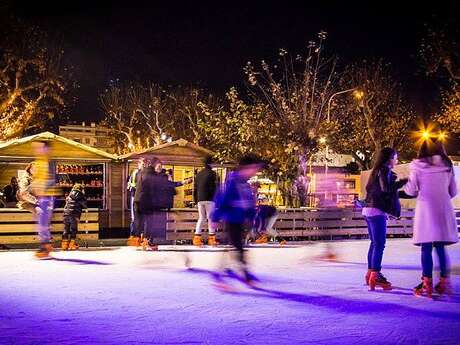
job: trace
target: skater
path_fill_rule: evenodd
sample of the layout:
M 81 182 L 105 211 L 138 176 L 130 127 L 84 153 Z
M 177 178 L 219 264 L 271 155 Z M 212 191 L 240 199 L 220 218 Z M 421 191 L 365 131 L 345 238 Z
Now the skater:
M 401 208 L 397 191 L 407 183 L 407 179 L 397 180 L 397 176 L 392 170 L 398 162 L 398 154 L 393 148 L 386 147 L 379 152 L 369 178 L 366 188 L 366 206 L 363 208 L 362 213 L 368 226 L 369 237 L 371 241 L 368 253 L 368 269 L 365 280 L 370 290 L 374 290 L 376 286 L 388 290 L 392 288 L 391 283 L 381 274 L 381 265 L 386 241 L 387 221 L 388 216 L 399 217 Z
M 213 222 L 224 221 L 224 230 L 228 233 L 231 245 L 237 249 L 238 261 L 243 271 L 245 281 L 249 284 L 253 284 L 254 280 L 252 275 L 248 271 L 245 253 L 243 246 L 243 235 L 248 224 L 252 224 L 254 220 L 256 201 L 250 187 L 248 180 L 262 170 L 265 164 L 260 159 L 253 155 L 247 155 L 240 160 L 236 171 L 231 173 L 226 182 L 223 190 L 216 197 L 216 207 L 211 217 Z
M 26 210 L 30 212 L 35 216 L 39 212 L 39 208 L 37 196 L 33 194 L 32 190 L 32 186 L 33 176 L 35 170 L 34 167 L 34 163 L 29 163 L 25 169 L 25 172 L 19 180 L 18 185 L 18 191 L 17 195 L 18 199 L 17 207 L 20 209 Z
M 136 227 L 137 231 L 143 231 L 144 235 L 142 246 L 143 250 L 158 250 L 158 244 L 166 240 L 166 230 L 167 210 L 172 208 L 175 191 L 174 183 L 168 180 L 167 175 L 161 173 L 161 162 L 156 158 L 144 159 L 144 167 L 140 173 L 137 182 L 137 186 L 134 201 L 134 205 L 136 212 Z
M 36 156 L 36 159 L 33 165 L 33 178 L 31 184 L 31 189 L 33 194 L 38 199 L 37 222 L 38 233 L 40 241 L 40 247 L 35 256 L 40 259 L 44 259 L 49 258 L 49 254 L 52 250 L 52 241 L 50 228 L 50 224 L 53 212 L 54 201 L 54 197 L 60 194 L 58 189 L 55 185 L 55 179 L 54 174 L 55 170 L 50 161 L 51 149 L 49 142 L 44 141 L 34 143 L 34 148 Z
M 79 247 L 76 241 L 76 238 L 78 230 L 78 224 L 80 220 L 83 209 L 87 209 L 87 201 L 84 192 L 83 186 L 80 184 L 75 184 L 72 189 L 69 195 L 66 199 L 66 203 L 64 209 L 64 214 L 63 218 L 64 224 L 64 229 L 62 237 L 61 248 L 63 250 L 78 250 Z
M 278 216 L 278 212 L 275 206 L 268 205 L 268 199 L 264 197 L 259 194 L 260 183 L 256 182 L 251 185 L 254 196 L 257 201 L 256 213 L 254 218 L 254 222 L 251 230 L 248 235 L 248 239 L 252 240 L 255 239 L 255 243 L 259 244 L 263 244 L 267 243 L 272 238 L 277 241 L 282 245 L 286 244 L 286 241 L 280 237 L 278 232 L 273 228 Z
M 433 265 L 432 250 L 435 249 L 439 259 L 440 271 L 440 279 L 434 290 L 441 295 L 445 293 L 452 294 L 452 289 L 449 278 L 450 269 L 445 246 L 458 242 L 458 230 L 453 205 L 451 199 L 457 195 L 457 190 L 452 161 L 448 157 L 441 142 L 432 142 L 424 141 L 420 148 L 418 158 L 411 163 L 409 183 L 404 187 L 406 193 L 417 197 L 413 229 L 413 243 L 421 248 L 422 282 L 413 289 L 416 296 L 425 295 L 431 298 L 433 291 L 433 281 L 432 277 Z
M 131 174 L 128 181 L 128 186 L 127 188 L 130 194 L 130 208 L 131 214 L 130 233 L 130 237 L 128 238 L 127 245 L 132 246 L 139 247 L 141 244 L 141 234 L 136 227 L 136 217 L 134 207 L 134 200 L 136 189 L 138 176 L 144 165 L 144 161 L 141 157 L 137 162 L 137 167 Z
M 196 175 L 194 183 L 194 201 L 198 207 L 199 218 L 196 224 L 194 237 L 193 238 L 193 244 L 196 246 L 203 246 L 202 235 L 202 229 L 205 221 L 207 218 L 209 232 L 208 237 L 208 245 L 213 246 L 217 245 L 216 236 L 216 224 L 213 223 L 210 216 L 215 206 L 214 198 L 217 188 L 218 181 L 216 172 L 211 169 L 212 159 L 209 155 L 204 160 L 205 167 Z

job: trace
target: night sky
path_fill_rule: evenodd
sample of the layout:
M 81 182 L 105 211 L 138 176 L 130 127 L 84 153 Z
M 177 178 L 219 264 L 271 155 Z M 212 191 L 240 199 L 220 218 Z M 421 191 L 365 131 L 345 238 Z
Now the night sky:
M 424 76 L 417 57 L 417 51 L 424 29 L 423 24 L 443 9 L 443 1 L 431 2 L 430 7 L 422 6 L 419 1 L 409 5 L 404 1 L 249 1 L 243 2 L 165 1 L 83 1 L 63 2 L 39 1 L 33 4 L 23 1 L 12 2 L 11 12 L 27 22 L 37 24 L 61 42 L 66 52 L 66 59 L 74 68 L 74 76 L 78 83 L 77 102 L 71 110 L 73 120 L 101 119 L 102 115 L 98 105 L 98 95 L 112 79 L 147 81 L 176 85 L 196 84 L 222 94 L 231 86 L 243 87 L 243 68 L 246 62 L 274 59 L 280 47 L 294 53 L 304 52 L 308 41 L 316 38 L 320 29 L 328 32 L 327 49 L 331 53 L 339 56 L 343 64 L 366 58 L 383 58 L 393 64 L 419 114 L 426 117 L 438 107 L 438 91 L 435 83 Z

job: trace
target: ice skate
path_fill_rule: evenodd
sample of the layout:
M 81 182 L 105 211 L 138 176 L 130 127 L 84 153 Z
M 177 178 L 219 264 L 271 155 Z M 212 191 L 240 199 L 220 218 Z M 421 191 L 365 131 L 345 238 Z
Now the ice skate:
M 432 278 L 426 277 L 422 277 L 422 282 L 413 289 L 414 295 L 419 297 L 424 295 L 429 298 L 432 298 L 433 288 Z
M 436 284 L 434 288 L 436 292 L 440 295 L 442 295 L 446 294 L 450 296 L 454 293 L 453 292 L 452 286 L 448 277 L 441 277 L 439 282 Z
M 208 245 L 211 246 L 217 246 L 219 244 L 216 238 L 216 235 L 214 234 L 210 234 L 208 238 Z
M 75 239 L 71 239 L 68 247 L 68 250 L 75 251 L 73 250 L 77 250 L 79 249 L 79 245 L 77 243 Z
M 195 234 L 193 238 L 193 245 L 199 247 L 203 246 L 202 238 L 200 234 Z
M 148 239 L 144 238 L 142 242 L 142 250 L 145 251 L 158 251 L 158 246 L 159 245 L 150 243 Z
M 256 239 L 255 243 L 258 244 L 264 244 L 268 243 L 268 236 L 265 234 L 261 235 L 258 239 Z
M 391 284 L 381 273 L 376 271 L 372 271 L 370 274 L 369 281 L 369 289 L 370 291 L 374 291 L 376 287 L 380 287 L 384 290 L 389 290 L 393 289 Z
M 140 237 L 136 236 L 130 236 L 127 241 L 127 246 L 139 247 L 141 245 L 141 241 Z
M 69 249 L 69 240 L 63 239 L 61 242 L 61 249 L 65 251 Z
M 41 244 L 39 250 L 35 252 L 35 257 L 38 259 L 43 260 L 53 258 L 49 255 L 52 250 L 53 249 L 52 244 Z
M 369 268 L 365 276 L 365 283 L 368 287 L 369 283 L 370 277 L 372 270 L 370 269 Z

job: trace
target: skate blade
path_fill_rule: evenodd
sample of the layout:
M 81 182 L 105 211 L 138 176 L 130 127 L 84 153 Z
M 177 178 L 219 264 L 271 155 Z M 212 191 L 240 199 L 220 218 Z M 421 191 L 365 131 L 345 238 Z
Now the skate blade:
M 218 290 L 222 292 L 230 293 L 238 291 L 237 290 L 234 286 L 221 282 L 214 282 L 212 285 Z

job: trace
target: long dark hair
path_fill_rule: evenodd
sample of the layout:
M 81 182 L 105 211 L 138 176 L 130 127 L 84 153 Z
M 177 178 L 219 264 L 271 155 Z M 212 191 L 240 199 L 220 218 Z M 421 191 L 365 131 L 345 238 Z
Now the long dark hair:
M 379 151 L 376 158 L 368 181 L 367 186 L 369 186 L 373 184 L 377 178 L 380 171 L 383 167 L 387 166 L 390 160 L 393 159 L 397 152 L 395 149 L 389 147 L 385 147 Z
M 420 146 L 417 158 L 418 159 L 432 165 L 433 161 L 432 157 L 437 155 L 441 157 L 443 161 L 446 166 L 452 168 L 453 164 L 452 160 L 448 157 L 447 153 L 443 144 L 440 140 L 435 140 L 434 142 L 424 141 Z

